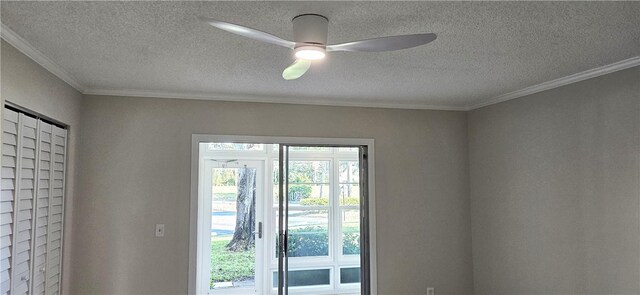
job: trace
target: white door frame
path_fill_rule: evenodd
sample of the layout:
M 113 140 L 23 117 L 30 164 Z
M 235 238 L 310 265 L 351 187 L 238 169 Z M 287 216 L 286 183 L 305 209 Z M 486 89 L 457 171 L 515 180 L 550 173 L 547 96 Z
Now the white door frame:
M 219 142 L 248 143 L 275 144 L 283 143 L 294 144 L 306 144 L 358 146 L 367 146 L 368 152 L 368 172 L 369 232 L 370 272 L 371 294 L 377 294 L 377 262 L 376 239 L 375 190 L 374 140 L 362 138 L 329 138 L 307 137 L 281 137 L 259 136 L 214 135 L 200 134 L 192 134 L 191 177 L 190 218 L 189 265 L 188 294 L 209 294 L 208 283 L 206 290 L 197 283 L 204 278 L 197 276 L 204 272 L 202 260 L 204 255 L 201 245 L 198 241 L 198 233 L 199 209 L 205 205 L 199 194 L 199 186 L 202 168 L 199 161 L 200 151 L 199 147 L 200 143 Z

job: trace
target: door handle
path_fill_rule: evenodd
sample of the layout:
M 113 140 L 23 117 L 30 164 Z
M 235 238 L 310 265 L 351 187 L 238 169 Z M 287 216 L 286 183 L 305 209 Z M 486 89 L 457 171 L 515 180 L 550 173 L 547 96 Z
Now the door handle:
M 285 231 L 283 241 L 283 248 L 284 256 L 288 257 L 289 253 L 288 252 L 288 231 Z
M 259 239 L 263 238 L 262 237 L 263 229 L 263 225 L 262 227 L 263 223 L 262 222 L 258 222 L 258 227 L 257 231 L 254 231 L 253 234 L 257 234 Z

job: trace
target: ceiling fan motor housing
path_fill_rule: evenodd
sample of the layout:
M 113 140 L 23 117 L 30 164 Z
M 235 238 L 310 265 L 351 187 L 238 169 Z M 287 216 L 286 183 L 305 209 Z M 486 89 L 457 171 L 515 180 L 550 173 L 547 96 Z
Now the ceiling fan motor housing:
M 292 21 L 293 25 L 294 42 L 296 43 L 295 48 L 303 46 L 313 46 L 313 47 L 325 49 L 327 43 L 328 19 L 322 15 L 314 14 L 304 14 L 295 17 Z

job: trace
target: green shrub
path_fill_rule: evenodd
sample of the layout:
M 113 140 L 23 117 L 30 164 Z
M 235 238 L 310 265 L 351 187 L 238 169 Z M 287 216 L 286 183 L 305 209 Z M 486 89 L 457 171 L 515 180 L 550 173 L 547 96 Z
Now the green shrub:
M 320 227 L 309 226 L 304 228 L 290 230 L 288 240 L 288 251 L 290 257 L 319 256 L 324 256 L 328 255 L 328 237 L 326 228 Z
M 328 256 L 328 239 L 326 227 L 309 226 L 304 228 L 294 229 L 289 231 L 288 244 L 289 257 Z M 355 227 L 356 228 L 345 228 L 343 234 L 343 254 L 345 255 L 360 254 L 360 244 L 359 239 L 360 237 L 359 228 Z

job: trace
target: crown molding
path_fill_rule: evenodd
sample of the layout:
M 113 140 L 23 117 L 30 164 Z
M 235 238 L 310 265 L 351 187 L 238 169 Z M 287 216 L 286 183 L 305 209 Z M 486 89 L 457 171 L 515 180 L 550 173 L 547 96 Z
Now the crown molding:
M 300 101 L 298 97 L 274 96 L 221 94 L 190 92 L 177 92 L 128 89 L 86 89 L 82 94 L 89 95 L 132 97 L 163 98 L 206 100 L 233 102 L 277 103 L 284 104 L 312 105 L 325 106 L 356 107 L 382 108 L 403 109 L 441 110 L 448 111 L 465 111 L 467 107 L 448 106 L 419 104 L 409 104 L 382 102 L 358 102 L 340 101 L 340 98 L 322 98 L 304 97 L 306 101 Z
M 24 54 L 41 66 L 68 84 L 77 90 L 82 93 L 85 89 L 81 84 L 77 82 L 74 78 L 59 65 L 50 59 L 20 36 L 4 24 L 0 24 L 0 37 Z
M 559 87 L 574 83 L 593 78 L 614 72 L 626 69 L 640 65 L 640 56 L 636 56 L 631 58 L 627 59 L 607 65 L 577 73 L 549 81 L 504 94 L 482 101 L 479 103 L 469 105 L 465 110 L 472 110 L 525 96 Z

